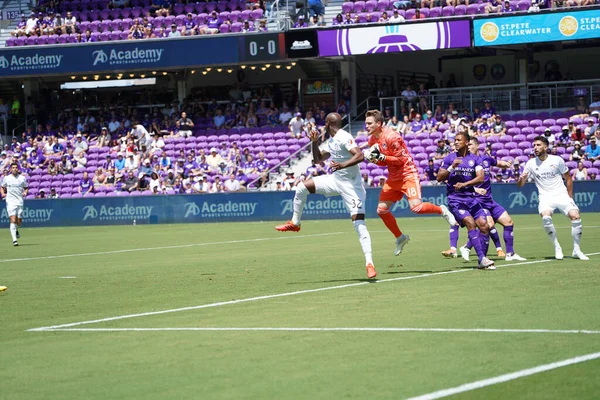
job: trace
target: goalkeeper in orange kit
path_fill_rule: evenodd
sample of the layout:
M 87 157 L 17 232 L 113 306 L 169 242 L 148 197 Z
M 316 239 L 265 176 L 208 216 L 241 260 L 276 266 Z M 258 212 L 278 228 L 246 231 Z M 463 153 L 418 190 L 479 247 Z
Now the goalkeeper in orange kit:
M 384 118 L 379 110 L 371 110 L 366 113 L 366 127 L 369 137 L 368 143 L 370 148 L 366 157 L 369 161 L 381 166 L 387 166 L 389 175 L 380 193 L 377 213 L 387 227 L 396 238 L 396 246 L 395 255 L 398 256 L 411 238 L 407 235 L 402 233 L 398 226 L 396 219 L 390 211 L 391 205 L 406 196 L 412 212 L 418 214 L 439 214 L 453 227 L 456 223 L 455 218 L 445 205 L 438 206 L 434 204 L 422 201 L 421 188 L 418 171 L 402 137 L 396 131 L 383 126 Z

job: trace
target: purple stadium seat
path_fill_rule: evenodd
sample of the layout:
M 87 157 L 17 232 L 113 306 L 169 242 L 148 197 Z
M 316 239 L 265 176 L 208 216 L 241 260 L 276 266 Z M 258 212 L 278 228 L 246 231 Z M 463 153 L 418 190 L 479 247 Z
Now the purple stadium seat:
M 219 31 L 221 33 L 229 33 L 230 31 L 230 26 L 227 24 L 222 24 L 221 26 L 220 24 Z
M 456 16 L 460 16 L 468 14 L 467 13 L 467 6 L 463 5 L 459 5 L 455 7 L 454 13 Z
M 518 10 L 521 11 L 526 11 L 529 9 L 530 5 L 530 3 L 526 1 L 519 1 L 517 4 Z
M 216 7 L 217 11 L 222 12 L 226 11 L 227 10 L 229 6 L 229 2 L 226 0 L 220 0 L 219 2 L 218 0 Z
M 366 7 L 366 5 L 364 1 L 360 0 L 354 2 L 354 8 L 353 6 L 354 12 L 359 13 L 364 11 Z
M 365 11 L 371 13 L 375 11 L 377 7 L 377 2 L 373 0 L 367 0 L 365 3 Z
M 429 17 L 432 18 L 437 18 L 441 16 L 443 12 L 442 8 L 440 7 L 433 7 L 435 8 L 431 8 L 430 11 Z
M 471 5 L 467 6 L 467 15 L 474 15 L 479 14 L 479 5 L 477 4 L 469 4 Z
M 411 18 L 415 16 L 415 9 L 409 9 L 405 11 L 405 18 L 408 20 L 413 19 Z

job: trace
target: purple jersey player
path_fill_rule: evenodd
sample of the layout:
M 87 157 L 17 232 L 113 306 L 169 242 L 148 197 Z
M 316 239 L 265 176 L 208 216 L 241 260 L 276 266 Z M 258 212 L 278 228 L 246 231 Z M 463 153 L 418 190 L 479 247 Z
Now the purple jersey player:
M 447 180 L 448 205 L 450 210 L 454 215 L 461 226 L 466 226 L 468 231 L 468 237 L 474 245 L 479 258 L 479 269 L 495 269 L 494 262 L 487 258 L 483 246 L 485 239 L 488 235 L 489 230 L 485 216 L 485 212 L 478 202 L 476 197 L 475 186 L 484 182 L 484 172 L 482 167 L 479 163 L 479 157 L 469 152 L 468 145 L 470 137 L 467 133 L 461 132 L 456 135 L 454 144 L 456 152 L 450 154 L 444 158 L 437 176 L 438 182 L 443 182 Z
M 477 198 L 482 207 L 488 212 L 487 219 L 488 225 L 490 229 L 490 235 L 496 246 L 497 252 L 499 257 L 504 257 L 508 261 L 525 261 L 527 260 L 514 252 L 514 237 L 513 235 L 514 223 L 510 216 L 505 209 L 492 198 L 491 173 L 491 167 L 494 166 L 505 169 L 511 167 L 512 163 L 504 161 L 499 161 L 487 154 L 479 155 L 479 142 L 476 138 L 471 138 L 469 146 L 469 150 L 471 153 L 479 156 L 480 163 L 484 171 L 484 182 L 476 187 Z M 506 254 L 502 250 L 498 233 L 494 225 L 496 222 L 500 223 L 504 228 L 503 236 L 506 248 Z M 469 260 L 469 253 L 472 246 L 468 242 L 466 245 L 460 248 L 461 255 L 465 260 Z M 458 230 L 455 231 L 456 241 L 458 238 Z M 451 237 L 451 247 L 452 245 L 453 237 Z M 484 250 L 486 252 L 487 246 Z

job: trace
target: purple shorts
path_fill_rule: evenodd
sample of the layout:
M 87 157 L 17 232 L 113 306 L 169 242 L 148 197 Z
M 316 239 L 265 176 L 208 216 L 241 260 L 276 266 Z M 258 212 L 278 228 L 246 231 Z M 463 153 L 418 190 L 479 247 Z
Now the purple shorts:
M 506 212 L 506 210 L 494 200 L 490 196 L 490 198 L 485 197 L 483 198 L 478 198 L 479 202 L 484 209 L 488 210 L 494 221 L 498 220 L 502 214 Z
M 485 219 L 488 214 L 487 214 L 485 210 L 480 204 L 476 198 L 448 198 L 448 205 L 449 209 L 453 214 L 461 226 L 464 226 L 463 222 L 464 218 L 469 217 L 473 217 L 474 219 L 483 218 Z

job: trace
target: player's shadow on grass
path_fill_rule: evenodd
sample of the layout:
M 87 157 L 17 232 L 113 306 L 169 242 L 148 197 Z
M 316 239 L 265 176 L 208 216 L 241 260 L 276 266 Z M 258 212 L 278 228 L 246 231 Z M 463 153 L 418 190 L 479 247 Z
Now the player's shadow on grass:
M 19 244 L 18 247 L 34 246 L 36 246 L 39 244 L 37 243 L 27 243 L 25 244 Z

